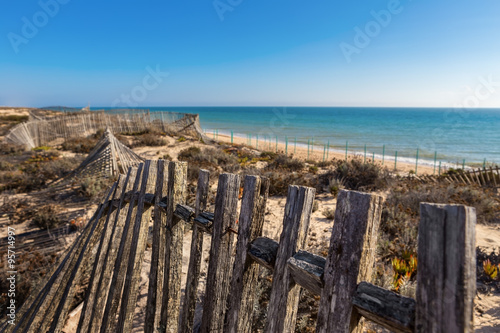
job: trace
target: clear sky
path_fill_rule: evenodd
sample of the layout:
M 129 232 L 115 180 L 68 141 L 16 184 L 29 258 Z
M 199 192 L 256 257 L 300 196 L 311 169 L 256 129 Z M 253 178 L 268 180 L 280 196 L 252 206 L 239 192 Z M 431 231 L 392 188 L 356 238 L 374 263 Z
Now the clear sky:
M 500 107 L 500 2 L 496 0 L 315 1 L 297 0 L 145 0 L 141 1 L 25 0 L 2 2 L 0 16 L 0 105 L 46 106 L 50 105 L 91 106 L 389 106 L 453 106 L 465 103 L 475 107 Z

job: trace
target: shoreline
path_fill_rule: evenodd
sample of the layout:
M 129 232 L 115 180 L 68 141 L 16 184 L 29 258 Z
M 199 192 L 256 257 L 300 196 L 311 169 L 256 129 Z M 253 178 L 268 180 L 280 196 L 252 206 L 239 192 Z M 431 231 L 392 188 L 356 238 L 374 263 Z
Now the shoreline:
M 337 150 L 329 149 L 327 154 L 325 150 L 315 145 L 308 153 L 307 146 L 297 143 L 296 149 L 294 144 L 288 144 L 288 155 L 305 161 L 309 160 L 313 160 L 318 162 L 323 161 L 323 155 L 325 161 L 334 159 L 345 160 L 345 152 L 341 152 Z M 233 135 L 233 143 L 238 144 L 245 145 L 260 151 L 271 151 L 275 152 L 277 147 L 278 152 L 285 154 L 287 148 L 285 143 L 278 140 L 277 144 L 268 140 L 260 139 L 257 142 L 255 138 L 252 139 L 252 145 L 248 146 L 248 139 L 237 135 Z M 394 158 L 386 156 L 383 161 L 380 155 L 375 154 L 375 163 L 397 173 L 408 173 L 415 172 L 415 162 L 411 163 L 403 158 L 397 160 L 396 169 L 394 169 Z M 434 172 L 434 166 L 419 161 L 417 175 L 427 174 L 432 175 Z M 222 142 L 227 144 L 231 144 L 231 134 L 219 133 L 216 142 Z M 364 153 L 348 151 L 348 159 L 357 158 L 364 159 Z M 373 155 L 367 153 L 366 162 L 369 163 L 372 161 Z M 441 165 L 441 173 L 450 167 Z M 438 174 L 438 167 L 436 167 L 435 174 Z M 204 133 L 211 139 L 212 139 L 208 133 Z

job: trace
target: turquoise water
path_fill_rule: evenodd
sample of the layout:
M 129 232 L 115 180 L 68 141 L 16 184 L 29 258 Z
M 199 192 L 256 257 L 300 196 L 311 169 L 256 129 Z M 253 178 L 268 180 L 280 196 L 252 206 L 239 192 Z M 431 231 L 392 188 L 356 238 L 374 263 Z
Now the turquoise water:
M 276 135 L 281 143 L 288 137 L 289 145 L 293 145 L 296 137 L 298 145 L 307 145 L 308 140 L 313 140 L 316 150 L 323 150 L 324 145 L 329 141 L 331 150 L 345 151 L 347 140 L 349 153 L 357 152 L 363 155 L 366 143 L 367 156 L 377 155 L 382 156 L 385 148 L 385 160 L 394 160 L 395 151 L 398 151 L 398 160 L 415 161 L 417 150 L 419 150 L 419 162 L 433 164 L 435 151 L 437 154 L 437 160 L 448 163 L 462 165 L 464 158 L 467 165 L 482 165 L 485 158 L 488 164 L 493 163 L 500 164 L 500 109 L 482 109 L 469 111 L 465 109 L 404 108 L 320 107 L 151 107 L 149 111 L 171 111 L 200 114 L 200 120 L 202 127 L 210 137 L 216 128 L 220 134 L 229 134 L 232 130 L 235 135 L 245 137 L 250 133 L 254 141 L 257 134 L 260 140 L 271 137 L 274 142 Z

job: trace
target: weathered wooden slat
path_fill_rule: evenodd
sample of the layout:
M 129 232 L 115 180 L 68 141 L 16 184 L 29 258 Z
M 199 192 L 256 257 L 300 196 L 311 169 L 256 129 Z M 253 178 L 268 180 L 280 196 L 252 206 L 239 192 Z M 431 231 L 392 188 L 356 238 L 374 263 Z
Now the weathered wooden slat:
M 294 331 L 300 293 L 300 286 L 294 284 L 289 272 L 287 262 L 299 249 L 304 247 L 309 225 L 315 193 L 315 189 L 306 187 L 296 186 L 289 186 L 288 193 L 283 222 L 283 230 L 281 234 L 275 267 L 268 311 L 268 315 L 265 332 L 290 332 Z
M 494 186 L 497 187 L 496 175 L 495 175 L 493 170 L 491 166 L 490 165 L 490 170 L 493 180 Z
M 168 188 L 167 195 L 168 197 L 166 217 L 166 234 L 163 296 L 160 319 L 160 329 L 169 332 L 178 332 L 179 313 L 180 309 L 181 293 L 182 255 L 182 251 L 184 228 L 182 221 L 173 214 L 177 204 L 184 204 L 186 199 L 187 191 L 187 163 L 183 162 L 170 162 L 168 166 Z
M 75 250 L 75 255 L 72 259 L 69 265 L 63 273 L 62 277 L 48 306 L 39 323 L 40 326 L 32 325 L 28 331 L 29 332 L 36 330 L 43 332 L 48 331 L 50 325 L 50 331 L 55 332 L 60 316 L 69 305 L 67 303 L 69 298 L 72 298 L 72 292 L 74 291 L 73 284 L 74 281 L 79 279 L 82 261 L 87 258 L 87 254 L 94 245 L 98 238 L 98 232 L 102 229 L 103 221 L 101 219 L 104 209 L 101 209 L 96 217 L 88 234 Z M 103 202 L 107 202 L 112 195 L 116 188 L 116 182 L 108 192 Z M 37 318 L 35 318 L 33 322 L 37 322 Z M 42 314 L 37 313 L 37 317 Z
M 239 221 L 238 236 L 236 246 L 236 251 L 229 296 L 224 331 L 234 333 L 238 332 L 251 333 L 253 309 L 256 299 L 256 295 L 255 290 L 258 282 L 259 266 L 257 263 L 253 263 L 250 257 L 248 257 L 248 249 L 250 241 L 262 235 L 265 212 L 269 189 L 269 180 L 266 178 L 261 178 L 257 176 L 246 176 L 245 179 Z
M 209 265 L 207 277 L 205 297 L 200 332 L 205 333 L 214 332 L 223 330 L 225 310 L 231 275 L 231 258 L 233 254 L 233 245 L 234 233 L 228 230 L 235 229 L 236 225 L 238 197 L 240 185 L 240 179 L 238 175 L 224 173 L 219 176 L 218 188 L 216 196 L 212 239 L 210 253 Z
M 482 170 L 480 169 L 478 169 L 478 173 L 480 176 L 482 183 L 482 185 L 487 185 L 487 183 L 484 177 L 484 174 Z
M 133 189 L 137 175 L 138 168 L 133 167 L 128 170 L 124 185 L 125 187 L 118 202 L 114 216 L 114 223 L 115 227 L 111 234 L 110 241 L 111 242 L 104 258 L 102 277 L 99 281 L 97 292 L 98 297 L 95 298 L 95 304 L 92 309 L 93 309 L 92 315 L 89 315 L 90 319 L 88 331 L 93 333 L 101 331 L 100 330 L 107 299 L 109 295 L 108 291 L 113 288 L 109 286 L 112 278 L 117 256 L 121 242 L 129 208 L 128 204 L 124 202 L 125 193 Z
M 458 205 L 422 204 L 420 206 L 420 220 L 418 246 L 417 302 L 415 332 L 473 332 L 473 305 L 476 289 L 475 225 L 476 221 L 475 208 Z
M 339 194 L 328 255 L 324 275 L 324 287 L 322 291 L 317 321 L 316 332 L 361 332 L 360 314 L 353 308 L 352 299 L 358 283 L 362 281 L 370 281 L 375 258 L 375 253 L 383 200 L 380 196 L 359 192 L 342 190 Z
M 109 221 L 110 215 L 109 213 L 105 219 L 103 213 L 102 220 L 95 230 L 89 243 L 80 255 L 79 261 L 73 269 L 71 277 L 67 284 L 65 291 L 53 319 L 50 329 L 51 332 L 61 332 L 64 325 L 72 303 L 76 290 L 76 288 L 81 282 L 83 271 L 88 265 L 87 263 L 92 259 L 91 251 L 96 245 L 102 241 L 102 235 L 106 234 L 103 229 L 106 228 Z M 120 194 L 118 191 L 122 189 L 118 180 L 114 185 L 112 199 Z M 109 197 L 105 200 L 109 203 Z
M 124 224 L 119 246 L 114 265 L 111 283 L 109 285 L 109 289 L 100 327 L 96 327 L 101 333 L 114 332 L 116 325 L 116 315 L 122 293 L 123 286 L 125 279 L 132 239 L 133 222 L 135 218 L 137 206 L 131 202 L 128 205 L 128 210 Z M 134 193 L 138 190 L 140 181 L 141 181 L 144 164 L 140 163 L 138 167 L 132 190 Z
M 269 238 L 265 237 L 258 237 L 251 243 L 249 247 L 248 254 L 254 261 L 267 268 L 273 271 L 275 266 L 279 243 Z
M 394 332 L 399 333 L 414 332 L 415 316 L 415 311 L 416 303 L 414 299 L 402 296 L 391 291 L 378 287 L 366 282 L 361 282 L 357 287 L 356 291 L 353 298 L 353 304 L 361 315 L 366 318 L 377 323 Z
M 139 194 L 136 214 L 132 237 L 132 244 L 129 257 L 127 271 L 123 291 L 118 321 L 116 328 L 116 333 L 131 332 L 133 322 L 133 318 L 137 300 L 137 296 L 139 288 L 141 268 L 143 262 L 149 227 L 149 223 L 151 216 L 151 209 L 145 207 L 144 202 L 146 193 L 154 191 L 156 183 L 157 171 L 157 161 L 147 160 L 144 165 L 141 188 Z
M 101 214 L 106 205 L 101 202 L 96 212 L 74 244 L 72 249 L 61 265 L 60 265 L 47 284 L 42 290 L 30 307 L 24 314 L 19 322 L 14 329 L 14 332 L 22 332 L 35 331 L 40 326 L 41 322 L 45 319 L 46 313 L 52 302 L 66 273 L 76 259 L 82 246 L 93 230 L 94 230 L 97 223 L 97 217 Z
M 155 197 L 154 218 L 152 234 L 153 235 L 152 246 L 152 253 L 151 266 L 149 275 L 148 298 L 146 309 L 146 313 L 144 331 L 147 333 L 152 333 L 159 327 L 161 312 L 161 307 L 163 296 L 163 285 L 165 257 L 166 229 L 166 219 L 158 204 L 162 198 L 166 196 L 168 191 L 168 164 L 163 160 L 158 160 L 158 172 L 155 190 Z
M 183 308 L 181 313 L 180 324 L 180 331 L 183 333 L 191 333 L 193 330 L 193 325 L 197 296 L 202 254 L 203 242 L 203 234 L 196 224 L 194 224 L 192 230 L 192 235 L 190 255 Z M 193 216 L 198 216 L 200 212 L 206 210 L 208 198 L 209 184 L 209 171 L 202 169 L 200 169 L 199 173 L 195 205 L 195 211 L 190 208 L 184 210 L 183 219 L 186 220 Z M 180 207 L 188 207 L 181 205 L 177 205 L 176 210 Z
M 315 255 L 305 251 L 300 250 L 292 257 L 288 261 L 288 268 L 292 277 L 295 282 L 304 288 L 320 296 L 323 287 L 322 278 L 326 261 L 326 259 L 320 256 Z

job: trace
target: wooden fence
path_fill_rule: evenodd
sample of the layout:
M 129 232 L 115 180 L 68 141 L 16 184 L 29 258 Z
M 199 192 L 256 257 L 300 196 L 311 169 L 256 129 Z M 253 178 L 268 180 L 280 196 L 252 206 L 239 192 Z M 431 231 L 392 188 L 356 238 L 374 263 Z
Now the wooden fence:
M 343 190 L 339 193 L 328 255 L 324 258 L 304 251 L 315 192 L 313 188 L 290 185 L 284 212 L 283 229 L 278 243 L 262 236 L 269 180 L 258 176 L 246 176 L 242 184 L 239 176 L 225 173 L 219 176 L 214 213 L 206 211 L 209 189 L 209 172 L 200 170 L 194 209 L 185 205 L 187 190 L 187 163 L 159 161 L 148 161 L 128 170 L 110 189 L 81 235 L 42 284 L 29 297 L 17 314 L 16 326 L 4 324 L 2 332 L 60 332 L 69 313 L 77 285 L 81 283 L 85 267 L 91 267 L 90 279 L 77 332 L 128 332 L 132 330 L 149 227 L 152 218 L 152 252 L 144 332 L 250 332 L 260 265 L 274 271 L 265 332 L 294 332 L 300 292 L 303 287 L 321 297 L 315 332 L 362 332 L 363 318 L 374 321 L 395 332 L 472 332 L 473 303 L 476 281 L 475 248 L 475 212 L 473 208 L 457 205 L 421 204 L 421 220 L 419 230 L 417 289 L 416 301 L 370 284 L 374 263 L 378 232 L 383 201 L 379 195 Z M 203 232 L 211 235 L 210 254 L 201 322 L 194 322 L 203 238 Z M 188 276 L 181 309 L 181 290 L 182 248 L 185 224 L 182 220 L 191 224 L 193 228 Z M 243 190 L 239 215 L 237 210 L 241 185 Z
M 187 114 L 171 112 L 160 112 L 138 111 L 126 113 L 124 112 L 100 111 L 67 113 L 60 116 L 43 119 L 32 118 L 32 120 L 18 125 L 11 129 L 5 138 L 7 142 L 26 146 L 29 149 L 40 146 L 46 145 L 59 139 L 64 139 L 79 137 L 85 137 L 95 133 L 99 130 L 103 130 L 108 127 L 113 133 L 134 133 L 143 132 L 147 130 L 155 130 L 173 134 L 180 133 L 200 138 L 206 139 L 199 123 L 199 116 L 196 114 Z

